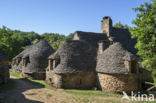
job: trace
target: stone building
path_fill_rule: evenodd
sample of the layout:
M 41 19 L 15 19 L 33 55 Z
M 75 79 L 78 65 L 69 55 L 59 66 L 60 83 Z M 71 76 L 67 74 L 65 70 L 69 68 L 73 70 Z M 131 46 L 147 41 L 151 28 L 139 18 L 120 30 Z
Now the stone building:
M 12 59 L 12 69 L 13 71 L 18 73 L 22 73 L 22 58 L 24 55 L 25 54 L 29 52 L 29 50 L 30 52 L 33 46 L 32 44 L 31 46 L 30 46 L 26 49 L 24 50 L 15 57 Z
M 96 53 L 95 49 L 93 49 L 91 45 L 84 41 L 71 40 L 69 41 L 65 41 L 54 54 L 49 57 L 49 66 L 47 69 L 46 77 L 46 81 L 51 85 L 57 88 L 62 88 L 79 89 L 91 89 L 95 84 L 95 76 L 96 58 Z
M 1 49 L 0 50 L 0 84 L 5 83 L 9 80 L 9 75 L 10 77 L 9 72 L 9 61 L 8 57 L 4 55 Z
M 13 62 L 12 69 L 16 71 L 21 73 L 23 77 L 35 79 L 43 79 L 44 81 L 45 77 L 45 70 L 48 65 L 48 59 L 49 55 L 53 53 L 54 51 L 52 47 L 45 41 L 43 40 L 38 41 L 40 42 L 35 43 L 35 44 L 30 46 L 25 50 L 23 51 L 13 59 Z
M 140 85 L 140 73 L 138 65 L 138 56 L 136 55 L 137 51 L 134 47 L 136 41 L 135 39 L 131 39 L 131 35 L 127 29 L 115 28 L 112 25 L 112 21 L 110 17 L 107 16 L 102 19 L 101 24 L 101 33 L 86 32 L 80 31 L 75 31 L 74 36 L 72 41 L 66 41 L 53 55 L 49 57 L 49 66 L 47 70 L 47 74 L 46 78 L 47 82 L 54 86 L 54 87 L 61 88 L 76 88 L 85 89 L 87 84 L 90 88 L 93 87 L 97 87 L 97 88 L 107 92 L 120 92 L 125 91 L 127 92 L 140 90 L 141 86 Z M 91 70 L 91 72 L 87 72 L 84 70 Z M 91 50 L 86 48 L 90 46 Z M 74 58 L 78 58 L 75 61 Z M 89 69 L 84 69 L 86 68 L 91 68 Z M 95 83 L 94 85 L 91 83 Z M 82 61 L 85 60 L 87 61 Z M 80 75 L 83 74 L 85 75 Z
M 127 51 L 121 44 L 117 42 L 118 43 L 114 43 L 107 48 L 108 49 L 101 51 L 100 49 L 97 58 L 97 64 L 96 68 L 97 76 L 97 84 L 98 88 L 104 91 L 109 92 L 117 92 L 117 93 L 122 91 L 126 91 L 128 93 L 132 91 L 136 91 L 140 89 L 140 83 L 141 85 L 139 70 L 137 60 L 138 60 L 136 56 Z
M 96 70 L 97 74 L 97 86 L 104 91 L 113 92 L 119 92 L 124 91 L 128 92 L 140 90 L 141 88 L 140 72 L 139 69 L 138 60 L 139 60 L 137 56 L 136 57 L 137 50 L 134 48 L 136 41 L 135 39 L 131 39 L 131 36 L 128 30 L 126 29 L 116 28 L 112 27 L 112 21 L 110 17 L 104 17 L 102 21 L 101 31 L 107 35 L 108 39 L 108 41 L 103 41 L 99 42 L 99 44 L 97 60 Z

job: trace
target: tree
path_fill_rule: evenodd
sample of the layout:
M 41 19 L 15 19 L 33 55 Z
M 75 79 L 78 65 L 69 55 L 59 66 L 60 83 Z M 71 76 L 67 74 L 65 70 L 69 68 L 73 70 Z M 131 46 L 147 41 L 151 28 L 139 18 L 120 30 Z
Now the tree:
M 148 3 L 146 1 L 145 3 L 140 5 L 140 7 L 134 8 L 133 9 L 137 14 L 137 16 L 135 20 L 133 20 L 133 24 L 135 24 L 135 28 L 134 26 L 131 32 L 133 38 L 137 38 L 137 42 L 136 47 L 138 50 L 138 56 L 139 54 L 143 61 L 143 66 L 149 70 L 151 70 L 154 76 L 156 77 L 156 0 L 154 0 Z
M 74 35 L 75 34 L 71 33 L 66 37 L 66 40 L 72 40 Z
M 65 35 L 61 35 L 57 33 L 45 33 L 40 36 L 47 41 L 55 50 L 61 45 L 59 44 L 62 44 L 65 39 L 66 41 L 66 36 Z
M 124 26 L 125 25 L 121 24 L 120 20 L 118 23 L 114 24 L 114 27 L 117 28 L 124 28 Z
M 14 57 L 19 54 L 19 53 L 25 49 L 30 45 L 34 44 L 40 40 L 40 39 L 44 39 L 56 50 L 60 45 L 61 44 L 62 44 L 64 40 L 71 40 L 73 38 L 73 34 L 71 32 L 71 34 L 67 36 L 58 34 L 59 33 L 45 33 L 41 35 L 38 34 L 34 32 L 25 32 L 17 30 L 12 30 L 4 26 L 1 28 L 0 29 L 0 47 L 9 58 L 10 60 L 11 61 L 13 57 Z
M 39 40 L 41 38 L 37 33 L 33 32 L 24 32 L 17 30 L 12 30 L 4 26 L 1 28 L 0 29 L 0 47 L 7 56 L 8 56 L 11 62 L 11 59 L 25 49 L 27 46 L 32 44 Z
M 132 28 L 133 27 L 131 27 L 126 24 L 124 26 L 120 21 L 118 22 L 112 26 L 116 28 L 128 29 L 130 32 Z
M 20 49 L 21 45 L 20 44 L 17 40 L 18 39 L 14 39 L 13 32 L 13 31 L 8 28 L 4 26 L 0 29 L 0 47 L 9 58 L 10 60 L 17 54 Z

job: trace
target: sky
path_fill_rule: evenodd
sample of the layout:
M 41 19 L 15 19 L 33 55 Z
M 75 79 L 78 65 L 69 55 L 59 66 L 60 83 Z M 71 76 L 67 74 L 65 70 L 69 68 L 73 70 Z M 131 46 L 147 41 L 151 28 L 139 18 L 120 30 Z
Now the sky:
M 131 9 L 137 7 L 141 4 L 145 2 L 149 2 L 151 0 L 0 0 L 0 28 L 3 25 L 13 30 L 18 30 L 25 31 L 27 32 L 32 31 L 36 32 L 40 34 L 45 33 L 58 33 L 62 34 L 67 35 L 74 32 L 78 30 L 80 31 L 95 32 L 100 32 L 101 25 L 101 21 L 104 16 L 110 16 L 112 19 L 114 24 L 120 21 L 123 24 L 127 24 L 132 27 L 132 20 L 136 18 L 136 13 Z

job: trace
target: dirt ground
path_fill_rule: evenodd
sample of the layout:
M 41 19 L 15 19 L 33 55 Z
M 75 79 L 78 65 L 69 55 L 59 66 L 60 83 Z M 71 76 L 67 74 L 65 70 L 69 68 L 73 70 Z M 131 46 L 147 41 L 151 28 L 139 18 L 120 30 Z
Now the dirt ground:
M 120 98 L 116 97 L 112 97 L 94 96 L 75 95 L 67 93 L 62 90 L 51 90 L 43 87 L 43 88 L 35 86 L 30 83 L 19 79 L 15 77 L 11 76 L 11 80 L 12 78 L 16 83 L 16 88 L 14 90 L 8 91 L 4 93 L 0 93 L 0 103 L 121 103 Z M 129 103 L 131 102 L 126 102 Z M 125 101 L 124 103 L 126 103 Z

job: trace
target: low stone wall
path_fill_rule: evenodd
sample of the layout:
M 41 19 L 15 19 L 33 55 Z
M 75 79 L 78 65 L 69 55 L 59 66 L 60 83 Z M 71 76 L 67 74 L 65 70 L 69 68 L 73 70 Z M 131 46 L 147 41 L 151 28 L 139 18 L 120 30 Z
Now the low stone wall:
M 0 84 L 3 83 L 7 83 L 7 81 L 8 81 L 10 76 L 9 72 L 9 68 L 8 61 L 0 61 Z
M 50 73 L 47 77 L 49 76 L 49 78 L 46 79 L 49 84 L 50 84 L 56 88 L 72 89 L 90 89 L 94 87 L 95 85 L 95 73 L 93 72 L 85 72 L 83 73 L 64 74 L 57 74 L 51 73 L 52 74 L 50 79 L 50 75 Z
M 98 73 L 97 76 L 97 84 L 98 88 L 99 88 L 103 91 L 107 92 L 120 93 L 123 91 L 128 92 L 126 93 L 130 93 L 132 91 L 137 91 L 141 89 L 141 83 L 139 74 L 108 74 Z
M 22 73 L 22 77 L 27 78 L 29 78 L 39 80 L 45 80 L 45 73 Z

